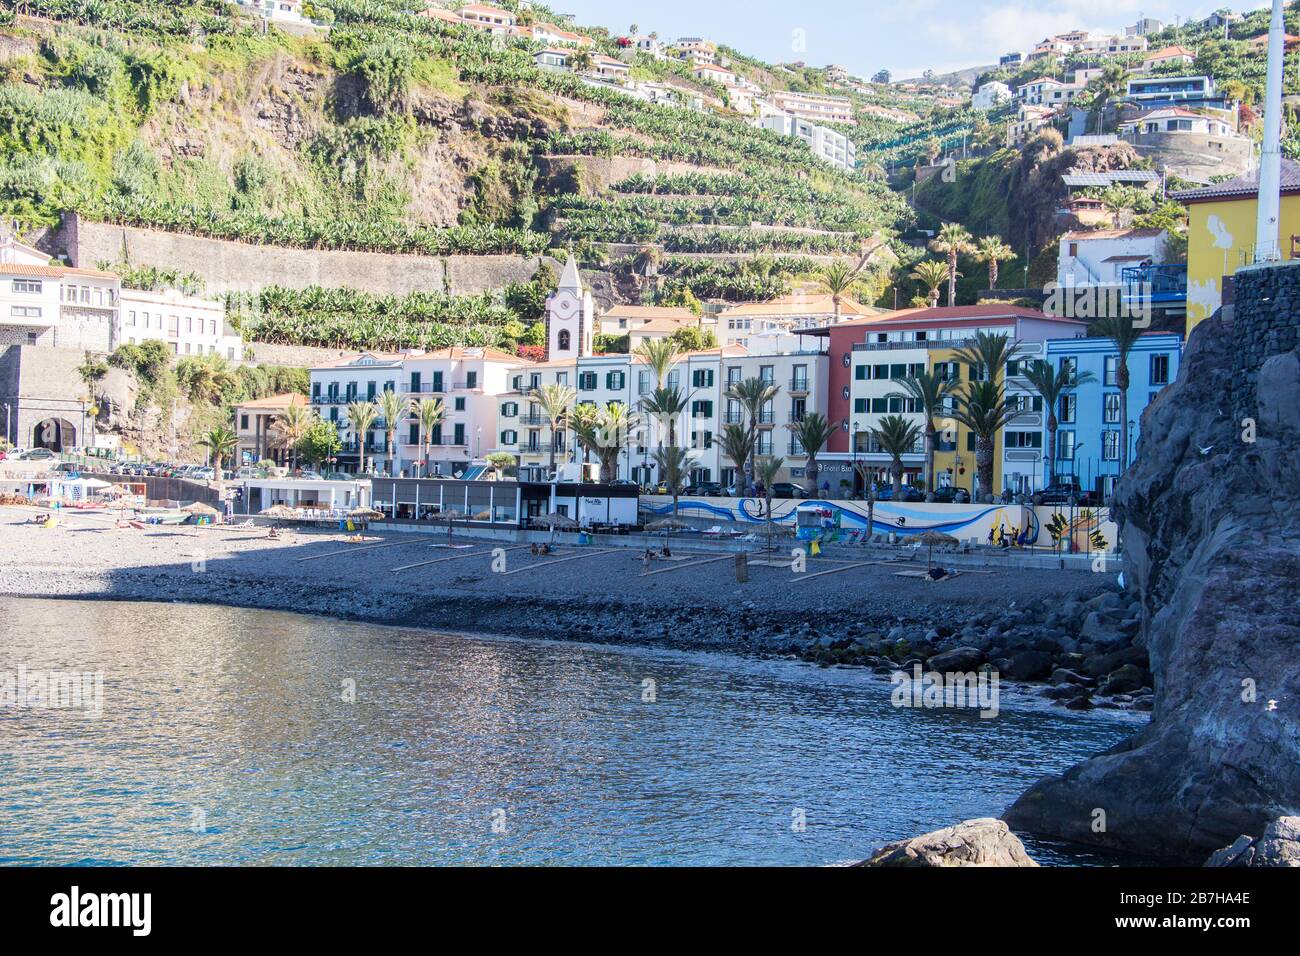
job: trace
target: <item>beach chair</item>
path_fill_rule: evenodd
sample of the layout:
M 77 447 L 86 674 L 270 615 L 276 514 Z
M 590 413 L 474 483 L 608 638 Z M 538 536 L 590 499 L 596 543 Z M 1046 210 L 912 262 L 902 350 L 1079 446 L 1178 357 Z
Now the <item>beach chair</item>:
M 715 525 L 703 531 L 702 534 L 706 536 L 722 536 L 723 531 L 720 525 Z

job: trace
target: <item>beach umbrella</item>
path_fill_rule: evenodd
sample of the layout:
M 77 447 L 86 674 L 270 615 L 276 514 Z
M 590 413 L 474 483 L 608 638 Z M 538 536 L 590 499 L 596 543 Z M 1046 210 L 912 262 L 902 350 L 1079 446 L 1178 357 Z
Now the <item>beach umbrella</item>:
M 222 513 L 215 508 L 202 502 L 194 502 L 180 509 L 194 515 L 211 516 L 218 516 Z
M 667 517 L 650 522 L 645 525 L 645 530 L 664 531 L 686 529 L 691 527 L 689 524 L 679 519 L 671 517 Z
M 554 540 L 556 531 L 561 528 L 570 529 L 578 527 L 577 521 L 569 516 L 557 513 L 551 513 L 546 515 L 531 519 L 534 524 L 543 527 L 549 527 L 552 531 L 552 540 Z
M 260 512 L 261 515 L 277 518 L 297 518 L 297 512 L 293 509 L 285 505 L 277 504 L 265 509 Z
M 928 568 L 931 564 L 932 552 L 933 546 L 937 544 L 944 545 L 956 545 L 960 542 L 952 536 L 934 529 L 929 529 L 921 534 L 917 540 L 922 543 L 928 545 L 927 564 Z
M 381 519 L 387 517 L 384 513 L 372 508 L 366 507 L 360 507 L 349 512 L 349 517 L 367 520 Z

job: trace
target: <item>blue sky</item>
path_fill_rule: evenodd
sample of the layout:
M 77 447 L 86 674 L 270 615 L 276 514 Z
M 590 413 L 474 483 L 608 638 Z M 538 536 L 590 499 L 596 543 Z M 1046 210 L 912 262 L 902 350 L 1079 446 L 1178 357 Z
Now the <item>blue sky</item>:
M 673 0 L 547 0 L 553 10 L 576 15 L 578 23 L 603 26 L 624 33 L 634 21 L 644 32 L 657 31 L 661 37 L 702 36 L 771 62 L 801 60 L 811 65 L 842 64 L 855 74 L 868 76 L 885 67 L 897 78 L 916 75 L 929 66 L 939 72 L 993 63 L 1002 52 L 1027 48 L 1048 35 L 1076 28 L 1121 32 L 1142 14 L 1169 22 L 1203 17 L 1225 5 L 1244 10 L 1261 6 L 1260 2 L 1226 3 L 1222 0 L 1024 0 L 1018 3 L 995 0 Z

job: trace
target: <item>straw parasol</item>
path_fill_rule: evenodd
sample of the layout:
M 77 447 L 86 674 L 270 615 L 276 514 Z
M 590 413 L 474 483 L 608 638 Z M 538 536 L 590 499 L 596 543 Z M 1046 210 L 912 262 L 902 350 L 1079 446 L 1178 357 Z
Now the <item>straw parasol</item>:
M 180 509 L 193 515 L 199 516 L 214 517 L 220 516 L 221 512 L 217 509 L 205 503 L 196 501 Z
M 276 504 L 261 511 L 260 515 L 276 518 L 294 518 L 298 517 L 297 511 L 283 504 Z
M 928 568 L 931 563 L 933 546 L 937 544 L 942 545 L 955 545 L 959 543 L 957 539 L 952 536 L 934 529 L 929 529 L 922 533 L 917 540 L 921 543 L 928 545 L 927 564 Z
M 372 508 L 366 507 L 359 507 L 349 512 L 349 517 L 367 520 L 381 519 L 387 517 L 384 513 Z
M 645 530 L 664 531 L 686 529 L 691 527 L 689 524 L 677 518 L 671 517 L 667 517 L 650 522 L 645 525 Z
M 552 540 L 554 540 L 556 531 L 561 528 L 572 529 L 578 526 L 577 521 L 569 516 L 557 513 L 551 513 L 546 515 L 531 519 L 532 522 L 542 527 L 549 527 L 552 531 Z

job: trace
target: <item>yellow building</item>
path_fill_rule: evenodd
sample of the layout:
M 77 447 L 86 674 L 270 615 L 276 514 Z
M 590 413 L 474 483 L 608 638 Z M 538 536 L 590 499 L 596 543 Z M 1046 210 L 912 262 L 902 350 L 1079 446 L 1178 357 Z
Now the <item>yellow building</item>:
M 1187 333 L 1199 322 L 1209 317 L 1223 304 L 1225 291 L 1237 269 L 1252 262 L 1255 254 L 1258 178 L 1257 172 L 1203 189 L 1175 193 L 1171 195 L 1189 208 L 1188 258 Z M 1283 259 L 1300 258 L 1300 163 L 1282 159 L 1282 194 L 1278 241 Z
M 977 472 L 976 461 L 976 438 L 973 432 L 954 418 L 944 418 L 937 422 L 940 433 L 937 440 L 934 465 L 937 487 L 952 486 L 966 489 L 974 495 Z M 968 381 L 971 373 L 970 366 L 958 359 L 956 348 L 929 349 L 930 372 L 956 382 L 960 393 L 960 383 Z M 1003 460 L 1003 430 L 999 429 L 994 442 L 992 489 L 994 495 L 999 494 L 1003 486 L 1002 464 Z

